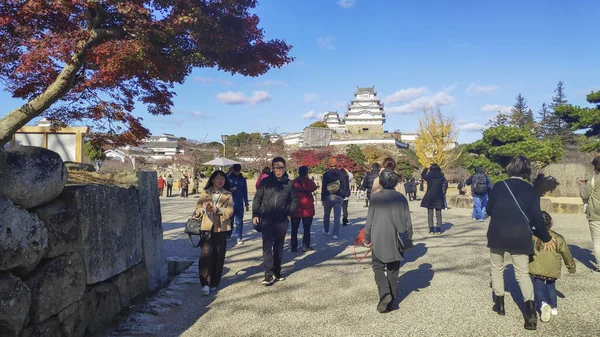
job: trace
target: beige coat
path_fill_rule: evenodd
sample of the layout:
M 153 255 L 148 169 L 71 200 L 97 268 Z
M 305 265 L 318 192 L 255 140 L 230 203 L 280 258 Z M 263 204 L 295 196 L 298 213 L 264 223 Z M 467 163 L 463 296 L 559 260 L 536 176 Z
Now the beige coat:
M 379 182 L 379 177 L 376 177 L 373 183 L 373 185 L 371 195 L 382 190 L 382 187 Z M 398 183 L 395 187 L 395 190 L 398 192 L 404 194 L 402 195 L 406 195 L 406 194 L 403 182 L 402 181 L 398 181 Z M 384 170 L 383 169 L 379 171 L 381 172 L 380 173 Z
M 587 183 L 582 185 L 580 188 L 580 194 L 584 203 L 588 203 L 588 209 L 589 215 L 588 220 L 593 221 L 600 221 L 600 173 L 598 173 L 592 178 L 588 179 Z
M 218 213 L 207 214 L 205 211 L 207 204 L 213 204 L 213 201 L 211 197 L 211 191 L 202 190 L 200 194 L 196 208 L 193 215 L 198 217 L 203 214 L 201 226 L 201 230 L 208 231 L 212 230 L 214 232 L 224 232 L 231 231 L 231 218 L 234 214 L 233 205 L 233 200 L 231 192 L 224 190 L 217 204 Z

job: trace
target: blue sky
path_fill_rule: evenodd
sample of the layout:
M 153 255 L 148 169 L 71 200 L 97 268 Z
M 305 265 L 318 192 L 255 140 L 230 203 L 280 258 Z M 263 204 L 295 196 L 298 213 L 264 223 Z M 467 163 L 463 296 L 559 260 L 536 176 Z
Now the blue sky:
M 549 103 L 558 80 L 563 80 L 568 102 L 586 106 L 585 95 L 592 90 L 600 90 L 599 46 L 597 40 L 600 27 L 597 23 L 600 1 L 590 0 L 566 1 L 456 1 L 312 0 L 260 0 L 256 11 L 268 38 L 279 38 L 294 46 L 291 55 L 297 58 L 295 62 L 280 69 L 275 69 L 258 78 L 235 76 L 212 69 L 196 69 L 184 84 L 176 87 L 174 114 L 170 116 L 150 116 L 140 104 L 135 114 L 144 118 L 147 127 L 156 135 L 164 132 L 199 140 L 220 140 L 220 135 L 247 132 L 298 132 L 326 111 L 333 110 L 343 114 L 357 86 L 374 86 L 385 104 L 387 119 L 384 130 L 416 131 L 419 113 L 423 105 L 439 107 L 444 114 L 453 116 L 461 128 L 459 143 L 471 142 L 481 138 L 480 128 L 499 110 L 509 109 L 518 94 L 522 93 L 533 111 L 537 112 L 543 102 Z M 13 108 L 22 103 L 9 97 L 9 93 L 1 92 L 0 97 L 5 107 Z

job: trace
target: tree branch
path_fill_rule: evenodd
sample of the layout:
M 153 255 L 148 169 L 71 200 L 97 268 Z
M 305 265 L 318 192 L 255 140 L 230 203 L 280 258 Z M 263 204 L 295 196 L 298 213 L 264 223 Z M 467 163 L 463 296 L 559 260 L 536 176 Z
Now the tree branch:
M 10 141 L 16 131 L 41 114 L 53 104 L 59 100 L 74 86 L 79 70 L 83 67 L 88 51 L 98 45 L 107 40 L 124 38 L 126 34 L 123 29 L 114 27 L 112 28 L 103 28 L 95 29 L 90 31 L 90 36 L 87 40 L 79 42 L 70 62 L 65 65 L 53 83 L 49 85 L 45 91 L 22 106 L 10 112 L 0 120 L 0 145 L 3 145 Z

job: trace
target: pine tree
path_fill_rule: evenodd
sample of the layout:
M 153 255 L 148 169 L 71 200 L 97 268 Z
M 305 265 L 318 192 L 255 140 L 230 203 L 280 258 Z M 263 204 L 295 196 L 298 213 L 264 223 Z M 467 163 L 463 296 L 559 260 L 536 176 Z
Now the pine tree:
M 541 108 L 538 112 L 538 137 L 541 138 L 545 138 L 552 134 L 549 131 L 548 127 L 549 118 L 551 117 L 552 111 L 550 111 L 548 106 L 544 101 Z
M 509 121 L 509 116 L 499 111 L 498 112 L 494 117 L 490 119 L 486 125 L 490 127 L 504 126 L 508 126 L 510 124 Z
M 570 136 L 572 132 L 566 124 L 560 117 L 556 112 L 558 107 L 569 105 L 565 95 L 562 81 L 558 81 L 557 87 L 554 91 L 556 95 L 552 98 L 552 102 L 550 105 L 552 112 L 548 120 L 548 133 L 563 138 Z
M 511 110 L 511 114 L 509 116 L 510 121 L 509 122 L 510 125 L 517 127 L 521 130 L 525 130 L 530 129 L 533 123 L 533 114 L 528 107 L 526 99 L 525 99 L 520 92 L 516 99 L 516 101 Z

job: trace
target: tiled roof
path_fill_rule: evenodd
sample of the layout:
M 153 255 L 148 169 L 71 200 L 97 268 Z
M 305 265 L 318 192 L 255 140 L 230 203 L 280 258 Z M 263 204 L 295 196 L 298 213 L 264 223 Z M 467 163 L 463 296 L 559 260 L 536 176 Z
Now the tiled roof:
M 360 87 L 356 89 L 355 95 L 356 95 L 360 94 L 366 91 L 367 92 L 370 94 L 371 94 L 375 95 L 375 91 L 374 87 L 364 88 L 360 88 Z
M 176 148 L 180 147 L 178 142 L 176 141 L 168 141 L 166 142 L 148 142 L 144 144 L 145 147 L 150 148 Z

